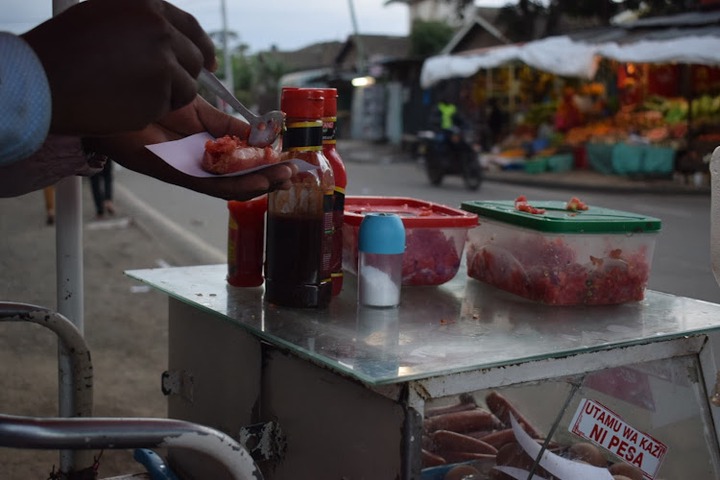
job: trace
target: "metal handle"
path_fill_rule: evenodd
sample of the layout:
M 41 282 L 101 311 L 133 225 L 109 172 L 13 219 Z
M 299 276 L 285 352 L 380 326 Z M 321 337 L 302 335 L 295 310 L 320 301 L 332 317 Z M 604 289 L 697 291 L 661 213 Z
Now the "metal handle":
M 211 72 L 204 68 L 203 68 L 198 77 L 199 82 L 228 104 L 245 118 L 249 123 L 253 124 L 253 121 L 259 117 L 245 107 L 219 79 Z

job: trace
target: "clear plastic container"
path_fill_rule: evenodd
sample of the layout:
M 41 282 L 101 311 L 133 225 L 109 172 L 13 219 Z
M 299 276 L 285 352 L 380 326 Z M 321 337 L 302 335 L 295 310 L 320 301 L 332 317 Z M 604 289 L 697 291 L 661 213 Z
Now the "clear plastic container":
M 348 273 L 357 274 L 358 268 L 358 235 L 361 222 L 366 214 L 373 212 L 395 213 L 400 217 L 405 228 L 406 238 L 406 248 L 403 257 L 402 286 L 440 285 L 454 278 L 458 271 L 461 261 L 468 230 L 477 225 L 477 215 L 443 205 L 422 200 L 407 197 L 347 196 L 345 202 L 345 210 L 343 230 L 343 267 Z
M 649 277 L 656 238 L 661 226 L 660 219 L 632 213 L 592 206 L 583 211 L 568 211 L 565 201 L 529 202 L 545 212 L 536 214 L 515 210 L 514 201 L 475 201 L 462 203 L 462 209 L 478 214 L 479 226 L 469 232 L 466 250 L 468 276 L 531 300 L 554 305 L 594 305 L 615 304 L 642 300 Z

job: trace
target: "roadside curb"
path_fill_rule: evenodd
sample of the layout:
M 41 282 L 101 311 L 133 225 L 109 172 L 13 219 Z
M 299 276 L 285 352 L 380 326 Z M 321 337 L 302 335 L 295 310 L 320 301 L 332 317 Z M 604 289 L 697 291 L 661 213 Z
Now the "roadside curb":
M 710 195 L 710 186 L 705 184 L 698 187 L 682 183 L 674 178 L 643 179 L 602 173 L 592 170 L 583 169 L 557 172 L 527 173 L 521 170 L 484 170 L 484 181 L 528 186 L 541 188 L 571 190 L 578 192 L 588 191 L 633 194 Z M 349 140 L 338 144 L 338 150 L 345 162 L 381 165 L 391 163 L 417 163 L 417 159 L 413 158 L 411 154 L 394 145 Z
M 526 175 L 521 176 L 510 173 L 503 173 L 485 172 L 485 181 L 510 184 L 531 186 L 542 188 L 581 191 L 608 192 L 635 194 L 698 195 L 710 196 L 710 188 L 705 186 L 697 187 L 683 186 L 669 180 L 654 184 L 646 181 L 626 179 L 604 179 L 600 182 L 586 181 L 567 175 L 562 178 L 530 178 Z
M 226 253 L 206 242 L 197 236 L 185 230 L 179 225 L 170 220 L 153 207 L 136 197 L 123 184 L 115 183 L 116 194 L 132 219 L 134 225 L 146 235 L 162 244 L 171 246 L 167 250 L 180 252 L 182 257 L 187 259 L 192 264 L 217 264 L 226 262 Z

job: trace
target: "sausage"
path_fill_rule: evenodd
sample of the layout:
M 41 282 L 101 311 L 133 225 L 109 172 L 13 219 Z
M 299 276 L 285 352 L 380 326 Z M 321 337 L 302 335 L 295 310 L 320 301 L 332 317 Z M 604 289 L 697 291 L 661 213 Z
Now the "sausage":
M 462 452 L 488 454 L 494 455 L 497 454 L 497 449 L 491 445 L 485 442 L 460 433 L 446 430 L 438 430 L 432 433 L 433 443 L 436 451 Z
M 510 401 L 499 393 L 494 391 L 487 394 L 485 401 L 491 412 L 502 422 L 509 428 L 511 426 L 510 415 L 512 413 L 516 420 L 531 437 L 536 438 L 543 438 L 542 433 L 531 424 Z
M 597 467 L 607 467 L 607 461 L 598 447 L 588 442 L 577 442 L 570 446 L 567 451 L 567 457 L 572 460 L 584 462 Z
M 611 465 L 608 469 L 611 475 L 616 477 L 620 475 L 624 476 L 632 480 L 643 480 L 643 471 L 639 468 L 635 466 L 620 462 Z
M 460 403 L 447 406 L 430 408 L 425 410 L 425 416 L 429 418 L 430 417 L 463 411 L 473 410 L 479 407 L 474 404 L 467 404 Z
M 508 429 L 498 430 L 476 438 L 480 438 L 483 441 L 496 448 L 496 449 L 500 449 L 504 445 L 511 442 L 515 442 L 516 440 L 513 430 L 510 428 Z
M 479 430 L 493 429 L 500 426 L 499 420 L 490 412 L 477 408 L 479 409 L 444 414 L 425 419 L 424 424 L 425 428 L 429 433 L 438 430 L 447 430 L 462 433 Z
M 488 435 L 497 431 L 498 430 L 476 430 L 478 431 L 464 432 L 465 435 L 478 439 L 480 439 Z
M 476 409 L 477 408 L 477 404 L 472 396 L 468 394 L 461 394 L 458 402 L 454 404 L 446 406 L 426 408 L 425 413 L 425 417 L 431 417 L 443 414 Z
M 421 449 L 422 458 L 422 462 L 423 468 L 435 466 L 443 465 L 447 464 L 446 460 L 442 457 L 425 449 Z
M 459 411 L 471 410 L 477 408 L 477 404 L 473 396 L 467 393 L 459 394 L 458 401 L 454 404 L 445 406 L 425 408 L 425 416 L 429 417 L 447 413 L 453 413 Z
M 486 454 L 467 452 L 442 452 L 441 454 L 447 463 L 452 463 L 468 461 L 488 460 L 495 461 L 496 456 L 491 454 Z
M 501 466 L 510 466 L 529 471 L 534 464 L 534 459 L 529 456 L 518 443 L 514 442 L 512 443 L 508 443 L 498 450 L 498 454 L 496 456 L 496 465 Z M 548 478 L 550 476 L 546 470 L 539 466 L 538 465 L 535 472 L 539 477 Z M 497 478 L 509 478 L 503 474 Z

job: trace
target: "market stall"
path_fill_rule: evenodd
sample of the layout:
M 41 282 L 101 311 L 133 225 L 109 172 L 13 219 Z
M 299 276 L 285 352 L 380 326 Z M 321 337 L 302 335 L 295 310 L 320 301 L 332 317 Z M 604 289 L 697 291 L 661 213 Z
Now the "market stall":
M 707 171 L 707 159 L 719 131 L 720 96 L 720 32 L 715 25 L 718 12 L 695 13 L 637 21 L 631 24 L 547 38 L 522 44 L 502 46 L 430 57 L 423 65 L 421 83 L 425 89 L 452 78 L 473 79 L 486 98 L 499 93 L 488 87 L 492 71 L 514 64 L 517 71 L 531 69 L 552 75 L 551 85 L 542 91 L 526 92 L 520 73 L 513 77 L 503 94 L 511 98 L 511 113 L 518 117 L 506 140 L 486 159 L 485 164 L 511 168 L 521 168 L 531 173 L 557 171 L 558 162 L 564 168 L 592 168 L 607 174 L 654 176 L 668 176 L 676 172 L 687 175 L 700 170 Z M 540 140 L 539 130 L 549 125 L 555 128 L 556 136 L 544 136 L 542 148 L 535 148 L 535 141 Z M 562 123 L 558 119 L 570 103 L 577 112 L 572 122 Z M 535 75 L 526 80 L 529 88 L 537 90 L 542 83 Z

